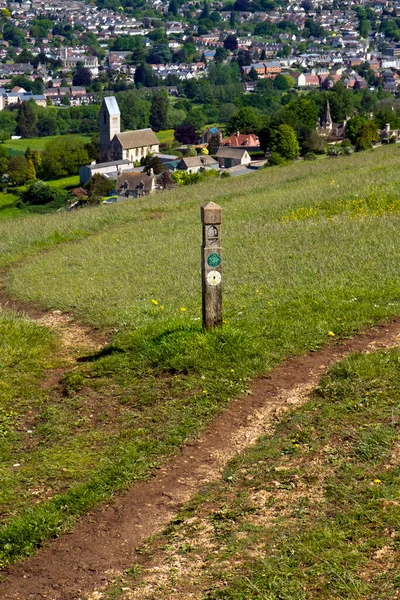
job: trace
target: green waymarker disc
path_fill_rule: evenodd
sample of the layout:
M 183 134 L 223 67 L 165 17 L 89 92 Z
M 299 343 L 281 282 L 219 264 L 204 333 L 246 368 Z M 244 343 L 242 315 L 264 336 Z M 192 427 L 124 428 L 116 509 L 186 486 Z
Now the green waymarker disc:
M 214 268 L 219 266 L 221 262 L 221 258 L 219 254 L 215 253 L 213 253 L 209 255 L 207 259 L 207 263 L 209 266 Z

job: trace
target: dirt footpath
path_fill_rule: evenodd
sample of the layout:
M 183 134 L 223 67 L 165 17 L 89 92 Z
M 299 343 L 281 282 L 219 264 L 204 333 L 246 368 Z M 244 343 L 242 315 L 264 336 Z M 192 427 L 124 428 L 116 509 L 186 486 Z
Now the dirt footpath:
M 49 542 L 34 556 L 1 574 L 6 578 L 0 585 L 0 600 L 82 600 L 89 595 L 100 598 L 100 592 L 110 580 L 128 568 L 135 562 L 136 548 L 148 537 L 166 526 L 183 504 L 207 482 L 218 478 L 226 464 L 231 458 L 254 443 L 260 435 L 267 432 L 279 412 L 292 405 L 298 405 L 307 399 L 307 395 L 330 365 L 351 352 L 393 347 L 400 343 L 400 318 L 385 325 L 375 327 L 341 344 L 334 344 L 317 352 L 289 359 L 266 376 L 255 381 L 251 388 L 252 394 L 234 401 L 203 433 L 200 438 L 185 445 L 177 456 L 170 460 L 147 481 L 135 484 L 125 493 L 82 518 L 71 532 Z

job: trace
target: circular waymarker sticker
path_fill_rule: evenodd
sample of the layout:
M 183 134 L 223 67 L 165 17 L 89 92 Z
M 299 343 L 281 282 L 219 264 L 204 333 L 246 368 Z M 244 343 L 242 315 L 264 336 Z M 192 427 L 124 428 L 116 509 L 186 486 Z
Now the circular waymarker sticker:
M 208 284 L 214 286 L 218 285 L 221 281 L 221 274 L 217 271 L 210 271 L 207 275 L 207 280 Z
M 219 266 L 221 262 L 221 258 L 219 254 L 215 253 L 211 253 L 208 257 L 207 259 L 207 263 L 210 267 L 214 267 L 214 268 Z

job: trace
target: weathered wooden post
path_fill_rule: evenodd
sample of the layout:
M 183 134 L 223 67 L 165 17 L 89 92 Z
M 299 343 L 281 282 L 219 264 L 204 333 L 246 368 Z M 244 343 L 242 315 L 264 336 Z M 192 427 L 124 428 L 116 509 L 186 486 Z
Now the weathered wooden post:
M 221 235 L 222 208 L 213 202 L 205 203 L 201 208 L 201 217 L 203 229 L 202 258 L 202 304 L 203 326 L 206 329 L 211 329 L 218 325 L 222 324 L 222 290 Z

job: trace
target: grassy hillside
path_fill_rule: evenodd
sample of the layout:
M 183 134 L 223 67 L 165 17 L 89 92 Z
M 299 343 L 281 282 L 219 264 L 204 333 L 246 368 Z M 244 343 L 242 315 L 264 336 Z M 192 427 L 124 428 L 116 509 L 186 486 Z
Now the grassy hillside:
M 1 560 L 7 561 L 29 552 L 44 538 L 58 533 L 79 514 L 136 478 L 144 477 L 187 438 L 195 434 L 233 397 L 247 392 L 249 379 L 272 368 L 286 357 L 321 347 L 333 339 L 351 335 L 368 325 L 400 313 L 400 263 L 398 245 L 400 227 L 399 174 L 399 149 L 392 146 L 350 157 L 268 169 L 247 177 L 208 182 L 167 192 L 146 199 L 68 213 L 32 217 L 0 223 L 0 268 L 9 268 L 5 277 L 6 287 L 14 295 L 53 309 L 71 311 L 83 320 L 111 333 L 113 342 L 101 352 L 79 351 L 84 360 L 70 364 L 56 336 L 42 341 L 43 327 L 33 328 L 41 351 L 30 357 L 31 342 L 19 341 L 20 358 L 12 361 L 0 394 L 5 433 L 0 441 L 0 476 L 7 482 L 6 495 L 0 498 L 4 527 L 0 534 Z M 223 206 L 224 290 L 225 323 L 221 329 L 205 334 L 201 328 L 200 249 L 201 237 L 199 206 L 209 199 Z M 23 331 L 32 325 L 18 318 L 11 328 L 5 316 L 0 344 L 5 362 L 14 356 L 16 340 L 30 338 L 13 334 L 13 326 Z M 62 402 L 58 391 L 38 385 L 40 375 L 61 365 L 65 372 L 61 384 Z M 23 376 L 24 352 L 38 378 L 26 383 Z M 21 382 L 29 391 L 14 396 L 13 385 L 21 369 Z M 31 491 L 21 496 L 21 485 Z

